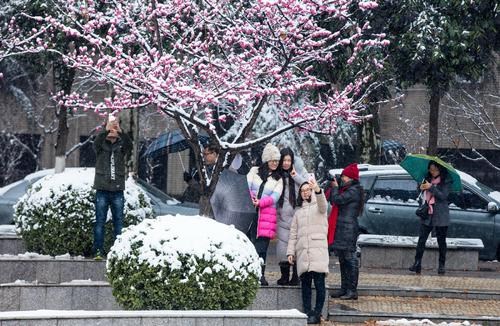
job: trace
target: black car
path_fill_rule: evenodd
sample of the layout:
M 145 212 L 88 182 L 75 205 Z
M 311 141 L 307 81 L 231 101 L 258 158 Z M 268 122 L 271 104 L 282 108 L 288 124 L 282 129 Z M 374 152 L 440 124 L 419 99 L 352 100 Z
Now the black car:
M 388 235 L 418 236 L 420 222 L 415 213 L 418 204 L 417 199 L 419 195 L 416 181 L 412 179 L 406 171 L 398 165 L 370 165 L 360 164 L 360 181 L 365 190 L 365 205 L 363 214 L 359 217 L 360 233 Z M 480 253 L 480 259 L 489 260 L 500 259 L 500 192 L 492 190 L 464 172 L 458 171 L 462 181 L 463 189 L 462 193 L 450 193 L 449 197 L 450 217 L 450 224 L 448 231 L 448 238 L 480 238 L 483 242 L 484 248 Z M 342 169 L 334 169 L 329 172 L 333 175 L 341 173 Z

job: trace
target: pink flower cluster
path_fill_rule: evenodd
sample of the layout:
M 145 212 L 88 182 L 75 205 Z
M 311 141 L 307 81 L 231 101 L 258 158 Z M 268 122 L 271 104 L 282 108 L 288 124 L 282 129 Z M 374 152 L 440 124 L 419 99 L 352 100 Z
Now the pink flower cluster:
M 352 64 L 364 49 L 388 45 L 383 35 L 371 35 L 368 24 L 360 25 L 352 19 L 349 10 L 355 2 L 361 10 L 370 10 L 378 5 L 373 1 L 337 0 L 252 0 L 248 1 L 212 0 L 174 0 L 161 3 L 146 1 L 120 0 L 103 2 L 99 1 L 53 0 L 64 14 L 47 17 L 21 17 L 38 20 L 41 26 L 30 31 L 21 31 L 13 20 L 9 39 L 2 43 L 0 58 L 14 49 L 33 52 L 45 49 L 59 53 L 68 64 L 84 72 L 98 84 L 113 85 L 114 96 L 98 100 L 78 93 L 57 97 L 62 104 L 84 110 L 93 110 L 98 113 L 154 105 L 169 116 L 177 117 L 209 132 L 214 129 L 215 117 L 213 109 L 224 104 L 226 112 L 216 119 L 224 121 L 230 118 L 240 122 L 243 128 L 251 127 L 264 102 L 271 103 L 276 106 L 284 123 L 325 133 L 334 132 L 339 119 L 356 122 L 363 92 L 371 80 L 369 73 L 358 74 L 348 86 L 331 84 L 312 74 L 314 64 L 320 62 L 334 70 L 340 65 Z M 62 35 L 74 39 L 80 45 L 66 52 L 55 47 L 55 40 Z M 332 32 L 323 27 L 325 21 L 334 22 L 340 29 Z M 370 59 L 366 64 L 379 69 L 383 63 Z M 320 88 L 322 96 L 311 96 L 312 91 Z M 338 56 L 339 52 L 350 53 L 349 57 Z

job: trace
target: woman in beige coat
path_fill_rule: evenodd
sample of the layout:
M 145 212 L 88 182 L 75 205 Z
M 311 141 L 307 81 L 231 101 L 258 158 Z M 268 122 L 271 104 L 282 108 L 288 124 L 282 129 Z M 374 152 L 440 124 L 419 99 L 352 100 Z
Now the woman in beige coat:
M 300 187 L 300 194 L 291 227 L 287 251 L 288 260 L 290 264 L 297 263 L 297 270 L 301 280 L 302 288 L 302 296 L 304 311 L 308 316 L 307 324 L 316 324 L 320 322 L 321 316 L 326 294 L 325 282 L 325 278 L 328 271 L 329 260 L 327 238 L 328 227 L 327 214 L 327 201 L 322 191 L 316 182 L 314 180 L 304 183 Z M 316 302 L 314 310 L 311 310 L 312 292 L 311 284 L 313 280 L 316 288 Z

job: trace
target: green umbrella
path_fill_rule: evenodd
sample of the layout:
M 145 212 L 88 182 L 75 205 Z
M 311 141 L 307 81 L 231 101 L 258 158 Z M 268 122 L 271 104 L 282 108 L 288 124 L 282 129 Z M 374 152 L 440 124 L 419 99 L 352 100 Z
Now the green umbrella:
M 445 162 L 439 158 L 435 156 L 431 156 L 423 154 L 408 154 L 400 164 L 412 177 L 414 179 L 419 183 L 423 181 L 428 172 L 428 165 L 430 161 L 434 161 L 443 167 L 447 169 L 448 174 L 452 181 L 452 183 L 450 191 L 458 192 L 462 192 L 462 185 L 460 177 L 458 173 L 451 164 Z

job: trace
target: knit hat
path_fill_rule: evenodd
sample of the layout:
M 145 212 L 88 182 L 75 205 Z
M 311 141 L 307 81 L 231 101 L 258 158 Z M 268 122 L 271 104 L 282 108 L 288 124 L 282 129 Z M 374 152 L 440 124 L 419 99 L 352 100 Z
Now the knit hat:
M 355 180 L 359 180 L 359 171 L 358 167 L 356 163 L 353 163 L 344 168 L 341 174 L 346 176 L 350 178 Z
M 281 157 L 279 149 L 274 145 L 270 143 L 268 143 L 265 147 L 262 154 L 262 161 L 263 163 L 267 162 L 271 160 L 280 160 L 280 156 Z

